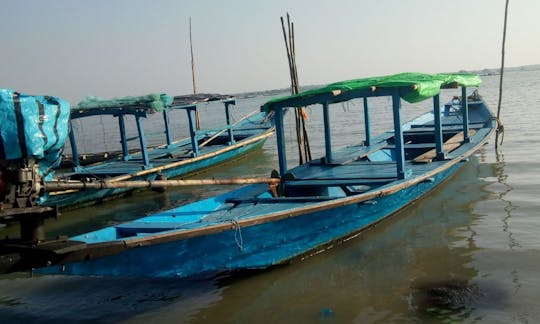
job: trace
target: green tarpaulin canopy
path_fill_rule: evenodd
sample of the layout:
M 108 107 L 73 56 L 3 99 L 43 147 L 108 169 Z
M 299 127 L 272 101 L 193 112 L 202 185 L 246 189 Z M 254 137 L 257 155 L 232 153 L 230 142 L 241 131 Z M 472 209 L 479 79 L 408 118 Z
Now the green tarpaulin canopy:
M 84 109 L 107 108 L 113 108 L 136 107 L 145 108 L 151 110 L 163 110 L 173 103 L 173 97 L 166 94 L 147 94 L 149 95 L 121 97 L 118 98 L 106 99 L 95 97 L 87 97 L 77 105 L 74 109 Z
M 311 90 L 300 93 L 296 95 L 273 99 L 263 105 L 263 110 L 269 110 L 271 106 L 281 106 L 292 99 L 301 100 L 313 97 L 319 95 L 326 95 L 339 91 L 342 93 L 353 90 L 357 90 L 370 89 L 371 87 L 382 88 L 401 88 L 400 94 L 401 98 L 411 103 L 418 102 L 432 97 L 439 94 L 441 88 L 455 85 L 468 87 L 473 86 L 479 86 L 481 82 L 480 76 L 473 74 L 434 74 L 412 73 L 402 73 L 388 76 L 364 78 L 333 83 L 325 87 Z

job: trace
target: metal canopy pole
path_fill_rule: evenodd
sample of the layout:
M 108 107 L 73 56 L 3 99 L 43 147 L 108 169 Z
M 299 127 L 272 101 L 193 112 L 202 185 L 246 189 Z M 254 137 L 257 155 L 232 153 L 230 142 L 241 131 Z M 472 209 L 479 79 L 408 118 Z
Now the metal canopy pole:
M 197 129 L 195 120 L 195 116 L 196 106 L 189 106 L 183 108 L 186 109 L 189 123 L 190 135 L 190 137 L 192 146 L 193 156 L 195 157 L 199 155 L 199 150 L 197 136 L 196 129 Z
M 366 135 L 365 143 L 366 147 L 371 145 L 371 138 L 370 123 L 370 119 L 368 102 L 368 98 L 364 96 L 363 101 L 364 110 L 365 130 L 365 137 Z
M 165 128 L 166 139 L 167 143 L 167 147 L 170 147 L 172 143 L 172 137 L 170 131 L 170 123 L 169 112 L 166 108 L 163 112 L 163 116 Z
M 285 141 L 284 129 L 283 120 L 283 111 L 281 107 L 275 109 L 275 118 L 274 116 L 276 127 L 276 136 L 278 153 L 279 169 L 280 175 L 283 176 L 287 171 L 287 163 Z
M 468 108 L 468 104 L 466 88 L 464 85 L 462 88 L 462 98 L 461 103 L 463 118 L 463 133 L 464 138 L 463 142 L 465 143 L 469 143 L 470 142 L 469 133 L 469 125 Z
M 235 143 L 234 137 L 233 135 L 233 131 L 231 123 L 231 119 L 229 106 L 231 105 L 235 105 L 235 101 L 225 101 L 224 103 L 225 107 L 226 117 L 226 121 L 228 129 L 229 140 L 229 144 L 231 145 Z
M 125 161 L 129 160 L 131 157 L 129 154 L 127 141 L 125 124 L 124 115 L 117 115 L 118 119 L 120 132 L 122 151 L 122 160 Z
M 139 116 L 135 116 L 136 120 L 137 128 L 138 129 L 139 141 L 144 164 L 143 169 L 146 169 L 151 167 L 151 163 L 150 165 L 149 160 L 146 144 L 146 140 L 142 123 L 141 117 Z
M 392 96 L 393 112 L 394 131 L 394 135 L 396 151 L 397 179 L 405 179 L 404 165 L 405 163 L 404 158 L 403 135 L 401 124 L 401 113 L 400 115 L 401 105 L 399 89 L 395 89 Z
M 79 171 L 81 167 L 80 166 L 80 162 L 79 158 L 77 145 L 74 133 L 73 130 L 72 123 L 70 120 L 69 125 L 69 135 L 70 143 L 72 154 L 72 158 L 74 165 L 74 171 Z
M 435 134 L 435 138 L 436 158 L 438 160 L 445 160 L 445 154 L 443 150 L 443 139 L 442 132 L 441 115 L 440 102 L 440 98 L 439 93 L 433 97 L 433 106 Z
M 326 103 L 323 103 L 323 116 L 324 124 L 325 146 L 325 157 L 326 163 L 331 163 L 333 160 L 332 152 L 331 137 L 330 117 L 329 114 L 329 106 L 328 102 L 324 102 Z

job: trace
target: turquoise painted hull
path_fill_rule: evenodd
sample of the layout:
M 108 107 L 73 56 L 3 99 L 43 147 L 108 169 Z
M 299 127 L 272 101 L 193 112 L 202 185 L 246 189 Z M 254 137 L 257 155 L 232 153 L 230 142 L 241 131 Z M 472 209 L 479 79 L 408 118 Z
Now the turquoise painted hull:
M 60 273 L 64 274 L 142 277 L 187 277 L 204 273 L 214 273 L 242 269 L 257 269 L 285 263 L 293 259 L 322 248 L 326 245 L 346 238 L 386 218 L 420 198 L 451 176 L 467 161 L 467 157 L 483 145 L 493 130 L 494 122 L 485 131 L 477 133 L 479 137 L 468 144 L 454 151 L 456 157 L 451 160 L 419 165 L 411 163 L 412 172 L 407 179 L 394 181 L 379 187 L 377 192 L 365 192 L 370 196 L 364 199 L 362 195 L 338 197 L 318 202 L 314 201 L 266 202 L 273 199 L 266 185 L 250 185 L 231 192 L 136 220 L 130 223 L 110 227 L 71 238 L 71 240 L 85 242 L 89 248 L 86 255 L 96 255 L 91 250 L 93 245 L 112 243 L 123 246 L 116 253 L 87 260 L 84 254 L 77 257 L 86 261 L 60 262 L 61 265 L 38 269 L 42 273 Z M 214 226 L 222 226 L 220 230 L 203 235 L 190 234 L 177 238 L 184 231 L 204 230 Z M 241 203 L 243 197 L 253 197 L 261 203 Z M 379 175 L 384 175 L 384 163 L 375 163 Z M 299 174 L 310 167 L 301 166 L 292 170 Z
M 221 154 L 209 157 L 209 158 L 189 163 L 182 166 L 161 171 L 162 174 L 169 178 L 181 176 L 203 170 L 237 158 L 250 152 L 261 148 L 266 140 L 266 138 L 234 149 Z M 49 196 L 43 204 L 46 206 L 52 206 L 56 205 L 62 207 L 94 203 L 127 193 L 136 189 L 124 188 L 115 188 L 117 189 L 89 190 L 76 192 L 65 195 Z M 157 176 L 157 172 L 143 177 L 135 177 L 131 180 L 154 180 Z
M 313 251 L 339 239 L 343 239 L 382 220 L 410 204 L 427 193 L 452 175 L 463 164 L 459 163 L 444 172 L 439 173 L 432 180 L 423 182 L 391 195 L 371 200 L 364 203 L 347 205 L 329 210 L 305 214 L 301 216 L 244 228 L 235 228 L 217 234 L 130 249 L 120 254 L 39 269 L 40 273 L 52 274 L 57 273 L 76 275 L 128 276 L 139 277 L 187 277 L 200 274 L 243 269 L 265 268 L 283 263 L 303 255 L 308 251 Z M 233 196 L 239 192 L 249 190 L 248 187 L 221 197 Z
M 196 157 L 186 156 L 186 152 L 191 152 L 192 147 L 189 139 L 177 142 L 167 147 L 161 147 L 148 151 L 150 166 L 143 169 L 141 153 L 134 154 L 126 161 L 116 158 L 87 166 L 66 175 L 61 179 L 91 179 L 115 181 L 119 178 L 123 180 L 154 180 L 160 174 L 170 178 L 188 175 L 220 164 L 237 158 L 261 147 L 269 136 L 273 135 L 273 119 L 268 119 L 266 113 L 258 113 L 234 125 L 234 137 L 237 141 L 230 144 L 226 131 L 207 145 L 200 148 L 199 153 Z M 112 189 L 71 191 L 49 194 L 41 198 L 40 205 L 64 207 L 87 204 L 91 204 L 135 190 L 128 188 Z M 204 137 L 198 141 L 204 141 Z
M 230 192 L 152 215 L 70 238 L 76 248 L 50 262 L 57 265 L 39 269 L 43 273 L 137 277 L 187 277 L 204 273 L 213 273 L 243 269 L 260 269 L 285 263 L 298 257 L 318 252 L 329 244 L 345 239 L 377 223 L 424 196 L 455 173 L 478 150 L 486 143 L 496 128 L 496 122 L 482 99 L 475 93 L 470 97 L 462 87 L 463 106 L 456 97 L 442 112 L 438 96 L 433 99 L 434 110 L 403 124 L 400 119 L 400 92 L 417 91 L 418 87 L 403 87 L 401 83 L 395 88 L 362 87 L 357 90 L 335 90 L 282 99 L 284 106 L 278 106 L 279 100 L 269 101 L 270 108 L 275 112 L 278 155 L 281 176 L 278 189 L 267 184 L 250 185 Z M 360 97 L 377 96 L 392 96 L 394 129 L 371 139 L 368 145 L 354 145 L 332 152 L 327 101 L 333 100 L 337 103 Z M 325 127 L 325 157 L 290 169 L 286 168 L 286 159 L 282 108 L 322 102 Z M 459 79 L 448 85 L 464 81 Z

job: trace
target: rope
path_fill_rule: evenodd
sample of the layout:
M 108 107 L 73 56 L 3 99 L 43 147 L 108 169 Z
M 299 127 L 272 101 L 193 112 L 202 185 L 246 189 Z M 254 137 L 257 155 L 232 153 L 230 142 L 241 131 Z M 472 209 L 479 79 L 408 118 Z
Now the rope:
M 498 107 L 496 121 L 497 119 L 497 127 L 496 134 L 495 147 L 497 150 L 499 143 L 499 134 L 503 135 L 504 131 L 504 127 L 502 123 L 500 118 L 501 112 L 502 99 L 503 85 L 504 65 L 505 59 L 505 48 L 506 36 L 507 22 L 508 10 L 509 0 L 506 0 L 505 7 L 504 25 L 503 29 L 502 52 L 501 60 L 500 79 L 499 90 Z M 502 146 L 502 138 L 500 143 Z
M 497 124 L 497 131 L 496 135 L 498 136 L 500 134 L 501 136 L 500 145 L 502 145 L 504 140 L 504 126 L 500 120 L 499 121 L 498 117 L 496 117 L 494 118 Z M 496 149 L 497 147 L 498 139 L 496 139 Z
M 243 243 L 243 239 L 240 225 L 237 220 L 233 219 L 229 219 L 229 221 L 233 224 L 235 231 L 234 236 L 235 242 L 237 245 L 240 251 L 242 251 L 244 250 Z

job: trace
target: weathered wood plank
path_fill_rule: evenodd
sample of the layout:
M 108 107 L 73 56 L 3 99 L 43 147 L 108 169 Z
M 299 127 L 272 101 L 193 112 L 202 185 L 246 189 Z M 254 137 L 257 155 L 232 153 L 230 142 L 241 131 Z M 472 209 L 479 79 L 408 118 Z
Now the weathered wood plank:
M 444 143 L 443 147 L 443 151 L 450 152 L 454 150 L 459 147 L 462 143 L 464 138 L 464 132 L 460 132 L 455 135 L 446 141 Z M 431 163 L 436 156 L 436 149 L 432 149 L 420 155 L 413 160 L 413 162 L 418 163 Z M 476 131 L 474 130 L 469 130 L 469 136 L 475 135 Z

